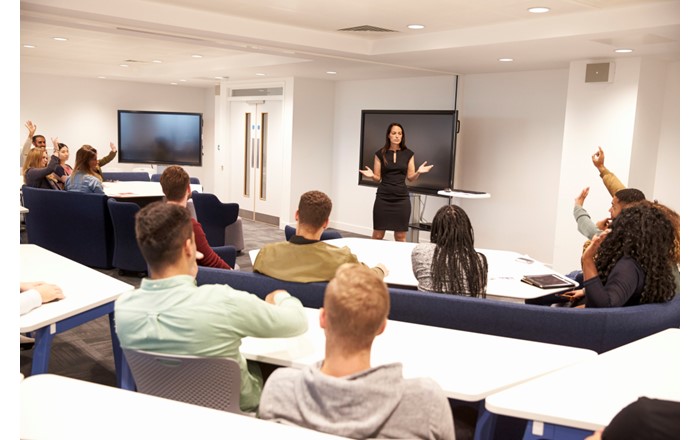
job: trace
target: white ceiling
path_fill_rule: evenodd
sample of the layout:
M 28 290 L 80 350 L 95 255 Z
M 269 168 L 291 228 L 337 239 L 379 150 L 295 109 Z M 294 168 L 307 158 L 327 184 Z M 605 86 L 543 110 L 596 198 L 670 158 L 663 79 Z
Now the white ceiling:
M 343 80 L 390 78 L 439 74 L 468 74 L 564 68 L 573 60 L 608 60 L 623 57 L 649 56 L 678 61 L 680 44 L 680 0 L 386 0 L 144 0 L 24 0 L 20 2 L 20 43 L 34 48 L 21 47 L 21 71 L 81 77 L 178 84 L 182 86 L 210 86 L 222 81 L 217 76 L 233 80 L 295 76 Z M 340 29 L 367 25 L 395 32 L 347 32 Z M 533 6 L 551 7 L 548 14 L 531 14 L 526 9 Z M 632 54 L 615 54 L 614 48 L 634 48 Z M 405 26 L 415 23 L 426 25 L 424 30 L 410 30 Z M 501 57 L 514 58 L 511 63 L 498 62 Z M 62 42 L 54 41 L 55 36 L 69 39 Z

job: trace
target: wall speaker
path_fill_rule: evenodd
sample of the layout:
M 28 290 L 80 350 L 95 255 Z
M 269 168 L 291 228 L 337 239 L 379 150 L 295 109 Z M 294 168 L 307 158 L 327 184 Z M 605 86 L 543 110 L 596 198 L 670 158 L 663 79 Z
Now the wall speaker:
M 594 83 L 607 82 L 609 83 L 613 81 L 614 67 L 614 63 L 610 62 L 603 63 L 595 63 L 587 64 L 586 68 L 585 83 Z

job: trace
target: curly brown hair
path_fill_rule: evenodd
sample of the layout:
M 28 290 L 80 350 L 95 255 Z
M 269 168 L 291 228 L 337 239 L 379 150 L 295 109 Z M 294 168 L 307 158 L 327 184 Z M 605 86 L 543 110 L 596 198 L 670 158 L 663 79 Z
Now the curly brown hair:
M 621 258 L 626 256 L 635 260 L 641 267 L 645 274 L 644 287 L 641 297 L 640 303 L 654 303 L 670 301 L 674 296 L 677 288 L 673 275 L 675 263 L 673 259 L 674 227 L 664 212 L 652 203 L 643 203 L 624 209 L 613 221 L 610 232 L 601 244 L 596 256 L 595 262 L 601 281 L 605 284 L 612 269 Z

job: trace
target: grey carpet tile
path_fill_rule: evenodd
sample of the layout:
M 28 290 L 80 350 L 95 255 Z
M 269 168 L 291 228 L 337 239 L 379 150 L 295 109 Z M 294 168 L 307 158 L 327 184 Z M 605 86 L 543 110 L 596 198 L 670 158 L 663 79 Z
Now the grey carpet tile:
M 48 372 L 51 373 L 111 386 L 116 386 L 116 380 L 108 318 L 105 316 L 54 336 Z M 284 231 L 274 226 L 264 223 L 243 219 L 243 225 L 245 248 L 237 258 L 237 263 L 242 271 L 253 271 L 248 252 L 252 249 L 259 249 L 266 244 L 285 240 Z M 121 273 L 116 269 L 96 269 L 101 272 L 137 287 L 141 284 L 141 277 L 130 274 Z M 26 376 L 30 375 L 33 350 L 20 351 L 20 372 Z M 344 231 L 339 231 L 345 237 L 369 237 Z

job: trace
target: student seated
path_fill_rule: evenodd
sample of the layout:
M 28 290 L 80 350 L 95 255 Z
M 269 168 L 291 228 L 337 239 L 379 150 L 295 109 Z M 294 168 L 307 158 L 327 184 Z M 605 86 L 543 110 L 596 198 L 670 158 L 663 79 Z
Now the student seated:
M 26 185 L 30 187 L 46 189 L 61 189 L 56 185 L 57 179 L 51 175 L 63 175 L 63 171 L 59 164 L 58 150 L 55 150 L 50 159 L 45 148 L 32 148 L 28 153 L 23 168 L 22 173 Z
M 190 178 L 187 172 L 181 166 L 170 166 L 164 170 L 160 178 L 160 184 L 167 202 L 187 208 L 187 201 L 191 197 Z M 209 244 L 204 231 L 201 225 L 195 218 L 191 218 L 192 225 L 194 232 L 197 251 L 202 254 L 202 258 L 197 260 L 197 265 L 231 270 L 232 268 L 222 259 L 216 254 Z
M 262 376 L 258 365 L 247 361 L 239 352 L 241 341 L 245 336 L 264 337 L 291 337 L 304 333 L 307 329 L 308 321 L 301 302 L 287 292 L 278 290 L 268 294 L 265 301 L 252 294 L 234 289 L 226 285 L 196 285 L 195 278 L 197 272 L 195 239 L 190 214 L 184 207 L 155 201 L 142 209 L 136 214 L 136 229 L 137 243 L 149 268 L 150 278 L 144 278 L 139 289 L 121 295 L 115 304 L 115 328 L 122 347 L 161 353 L 232 358 L 238 362 L 241 370 L 240 408 L 244 411 L 254 411 L 258 405 L 262 384 Z
M 263 419 L 292 424 L 350 438 L 455 439 L 455 433 L 451 410 L 447 399 L 437 383 L 427 378 L 403 379 L 401 363 L 371 367 L 370 359 L 373 340 L 385 330 L 390 304 L 387 285 L 369 269 L 359 264 L 343 264 L 326 288 L 323 307 L 320 311 L 320 325 L 324 330 L 326 339 L 324 360 L 306 369 L 281 368 L 274 371 L 266 382 L 261 399 L 258 416 Z
M 488 277 L 488 264 L 485 256 L 475 251 L 473 230 L 469 218 L 464 210 L 454 204 L 440 208 L 433 219 L 430 236 L 431 242 L 419 244 L 413 249 L 411 257 L 414 275 L 418 281 L 418 290 L 429 291 L 484 298 Z
M 632 207 L 624 209 L 613 221 L 610 229 L 593 238 L 581 259 L 584 289 L 569 292 L 565 295 L 573 302 L 585 301 L 585 307 L 617 307 L 670 301 L 679 290 L 678 270 L 673 257 L 674 237 L 674 228 L 667 215 L 652 202 L 644 201 Z
M 330 198 L 321 191 L 308 191 L 301 196 L 295 218 L 297 222 L 296 233 L 288 242 L 282 242 L 265 245 L 259 252 L 253 266 L 254 271 L 281 280 L 295 282 L 322 282 L 331 280 L 339 266 L 345 263 L 357 263 L 359 259 L 346 247 L 340 248 L 320 241 L 321 235 L 328 225 L 332 206 Z M 382 279 L 387 275 L 388 271 L 383 264 L 379 264 L 371 270 Z
M 96 153 L 84 147 L 77 151 L 74 172 L 68 178 L 65 185 L 65 190 L 76 192 L 104 194 L 101 176 L 96 171 L 98 161 Z

